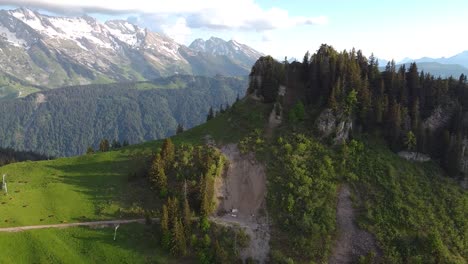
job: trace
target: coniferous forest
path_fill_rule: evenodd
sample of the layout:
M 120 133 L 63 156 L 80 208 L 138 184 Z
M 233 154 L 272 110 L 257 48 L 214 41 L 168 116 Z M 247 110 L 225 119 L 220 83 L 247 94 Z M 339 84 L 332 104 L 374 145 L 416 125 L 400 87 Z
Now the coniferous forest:
M 367 58 L 359 51 L 354 50 L 339 52 L 329 45 L 322 45 L 318 51 L 311 56 L 307 51 L 302 62 L 280 63 L 269 57 L 262 57 L 253 68 L 251 76 L 259 76 L 265 81 L 259 82 L 253 77 L 248 92 L 262 96 L 266 102 L 278 102 L 288 109 L 292 109 L 298 102 L 305 104 L 312 111 L 322 108 L 331 108 L 335 113 L 353 117 L 353 133 L 367 133 L 376 134 L 385 138 L 389 146 L 395 151 L 407 149 L 430 155 L 434 159 L 439 161 L 441 166 L 452 176 L 457 176 L 462 169 L 463 141 L 468 135 L 468 89 L 467 76 L 463 75 L 455 77 L 443 78 L 419 71 L 416 63 L 412 63 L 407 69 L 404 64 L 397 69 L 393 60 L 387 64 L 384 71 L 380 71 L 378 61 L 373 55 Z M 279 88 L 282 84 L 289 90 L 284 96 L 279 93 Z
M 466 196 L 458 185 L 466 173 L 464 150 L 466 143 L 468 123 L 467 108 L 468 104 L 466 76 L 442 78 L 418 71 L 417 64 L 412 63 L 409 68 L 401 67 L 397 69 L 393 61 L 383 71 L 379 70 L 378 62 L 373 56 L 366 58 L 360 50 L 338 52 L 328 45 L 322 45 L 314 55 L 306 54 L 302 62 L 279 62 L 268 56 L 260 58 L 252 69 L 248 93 L 273 106 L 285 122 L 278 130 L 271 145 L 262 145 L 252 150 L 268 161 L 268 209 L 275 227 L 271 245 L 271 256 L 274 263 L 300 262 L 329 262 L 338 234 L 344 231 L 338 229 L 337 211 L 338 196 L 344 185 L 351 185 L 353 206 L 357 213 L 357 225 L 375 236 L 378 246 L 355 261 L 362 263 L 464 263 L 466 252 L 467 209 Z M 403 150 L 429 156 L 430 162 L 409 162 L 394 154 Z M 322 127 L 338 127 L 331 135 L 323 136 Z M 348 133 L 349 127 L 349 138 L 338 140 Z M 368 241 L 356 241 L 363 244 Z
M 134 144 L 148 140 L 163 138 L 175 134 L 178 127 L 190 128 L 205 121 L 209 107 L 219 110 L 234 102 L 236 97 L 245 93 L 246 80 L 239 78 L 217 76 L 215 78 L 178 75 L 149 82 L 79 86 L 56 89 L 31 95 L 25 98 L 3 101 L 0 105 L 0 146 L 13 148 L 17 150 L 30 150 L 52 156 L 67 156 L 84 154 L 88 148 L 97 149 L 103 139 L 113 142 Z

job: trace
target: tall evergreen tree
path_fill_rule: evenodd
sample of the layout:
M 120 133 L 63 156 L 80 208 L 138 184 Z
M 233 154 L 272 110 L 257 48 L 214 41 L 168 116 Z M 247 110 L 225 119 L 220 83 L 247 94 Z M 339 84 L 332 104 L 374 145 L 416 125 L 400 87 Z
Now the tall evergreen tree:
M 110 147 L 109 141 L 107 139 L 103 139 L 103 141 L 102 139 L 99 145 L 99 149 L 102 153 L 103 152 L 109 151 Z
M 212 107 L 210 107 L 210 108 L 207 115 L 207 121 L 208 121 L 214 118 L 215 116 L 214 112 Z
M 175 256 L 184 256 L 186 253 L 186 240 L 184 232 L 184 228 L 179 218 L 177 216 L 174 220 L 174 222 L 172 232 L 172 242 L 171 253 Z
M 87 155 L 94 154 L 94 150 L 90 145 L 87 149 L 86 153 Z
M 184 131 L 184 127 L 179 123 L 176 129 L 176 135 L 179 134 L 183 133 Z
M 164 167 L 164 162 L 162 159 L 160 154 L 158 153 L 152 163 L 149 173 L 150 179 L 156 189 L 159 190 L 161 195 L 165 196 L 167 192 L 167 176 Z
M 162 234 L 161 242 L 164 248 L 168 249 L 170 248 L 171 240 L 171 233 L 169 227 L 169 218 L 167 206 L 164 204 L 162 208 L 161 218 L 160 222 Z
M 190 236 L 191 226 L 191 214 L 192 216 L 190 206 L 187 198 L 184 199 L 183 214 L 183 222 L 185 230 L 185 234 L 187 238 L 188 237 Z
M 175 147 L 170 138 L 166 138 L 163 143 L 161 151 L 161 157 L 164 162 L 165 168 L 168 169 L 172 164 L 175 158 Z

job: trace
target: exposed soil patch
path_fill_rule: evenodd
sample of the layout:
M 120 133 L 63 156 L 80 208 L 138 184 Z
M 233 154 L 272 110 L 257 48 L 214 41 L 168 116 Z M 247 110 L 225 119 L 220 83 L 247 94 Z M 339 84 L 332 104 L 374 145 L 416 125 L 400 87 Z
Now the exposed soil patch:
M 265 203 L 266 189 L 266 178 L 265 167 L 256 161 L 253 154 L 242 155 L 235 144 L 229 144 L 221 148 L 222 153 L 229 159 L 229 167 L 224 178 L 217 182 L 216 195 L 219 201 L 217 215 L 213 221 L 226 225 L 238 225 L 244 228 L 251 239 L 250 246 L 241 253 L 241 257 L 245 260 L 249 257 L 263 263 L 267 260 L 269 249 L 269 242 L 270 236 L 268 220 Z
M 36 101 L 35 99 L 36 106 L 42 103 L 46 102 L 46 96 L 44 94 L 40 93 L 36 94 Z
M 277 112 L 275 108 L 277 106 L 274 106 L 269 116 L 268 123 L 268 124 L 266 128 L 265 135 L 266 138 L 272 138 L 274 129 L 279 126 L 282 122 L 282 118 L 281 114 L 277 116 Z
M 339 236 L 332 254 L 329 260 L 329 263 L 337 264 L 342 263 L 352 263 L 357 262 L 360 256 L 366 255 L 373 251 L 378 254 L 378 248 L 375 239 L 372 234 L 358 228 L 355 222 L 355 214 L 353 206 L 352 208 L 351 193 L 348 185 L 343 185 L 340 190 L 338 199 L 337 214 L 337 220 Z

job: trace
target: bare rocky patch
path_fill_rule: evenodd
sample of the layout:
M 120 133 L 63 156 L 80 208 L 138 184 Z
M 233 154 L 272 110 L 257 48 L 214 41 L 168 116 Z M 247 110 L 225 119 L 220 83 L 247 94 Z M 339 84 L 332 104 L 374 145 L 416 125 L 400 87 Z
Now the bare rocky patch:
M 242 155 L 236 144 L 230 144 L 225 146 L 221 147 L 221 151 L 229 159 L 229 166 L 224 177 L 217 182 L 216 193 L 218 200 L 218 205 L 217 216 L 213 218 L 214 222 L 222 224 L 242 227 L 250 237 L 250 245 L 241 252 L 241 256 L 244 261 L 249 258 L 253 259 L 261 263 L 265 263 L 268 257 L 269 249 L 270 232 L 265 202 L 266 192 L 266 178 L 265 167 L 256 160 L 253 154 Z
M 334 249 L 332 255 L 329 259 L 329 264 L 354 263 L 360 258 L 358 257 L 367 255 L 373 251 L 378 254 L 378 248 L 375 239 L 372 234 L 359 228 L 356 224 L 355 219 L 356 218 L 354 209 L 352 205 L 351 196 L 351 192 L 349 186 L 343 185 L 340 190 L 338 200 L 337 212 L 338 238 Z

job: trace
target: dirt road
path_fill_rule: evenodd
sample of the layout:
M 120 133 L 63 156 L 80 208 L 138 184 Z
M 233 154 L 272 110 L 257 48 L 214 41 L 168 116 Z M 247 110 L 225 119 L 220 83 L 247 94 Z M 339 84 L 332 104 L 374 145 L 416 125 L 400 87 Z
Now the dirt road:
M 378 253 L 376 243 L 374 237 L 369 233 L 363 230 L 359 229 L 355 222 L 355 214 L 351 199 L 351 192 L 349 186 L 345 184 L 341 188 L 339 193 L 337 209 L 337 220 L 339 236 L 332 255 L 329 259 L 329 264 L 353 263 L 357 261 L 360 256 L 369 254 L 372 251 Z
M 44 225 L 24 226 L 16 227 L 0 228 L 0 232 L 19 232 L 29 230 L 39 229 L 54 228 L 62 228 L 82 226 L 98 227 L 103 226 L 109 226 L 119 224 L 137 223 L 141 223 L 141 224 L 145 223 L 145 219 L 130 219 L 126 220 L 114 220 L 98 221 L 88 222 L 68 223 L 56 224 Z M 153 219 L 154 221 L 159 219 Z

